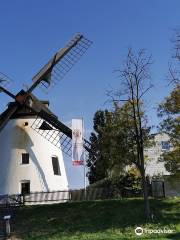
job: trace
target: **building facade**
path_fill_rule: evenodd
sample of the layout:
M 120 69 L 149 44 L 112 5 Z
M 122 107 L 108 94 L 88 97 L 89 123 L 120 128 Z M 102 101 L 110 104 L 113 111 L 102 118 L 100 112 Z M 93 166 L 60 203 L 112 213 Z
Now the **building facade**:
M 161 163 L 160 158 L 162 153 L 165 152 L 172 150 L 172 145 L 171 147 L 170 139 L 168 135 L 164 133 L 156 133 L 158 134 L 153 134 L 153 142 L 152 146 L 146 149 L 145 150 L 144 154 L 146 159 L 146 175 L 150 176 L 151 177 L 161 175 L 170 175 L 170 174 L 165 168 L 163 160 Z

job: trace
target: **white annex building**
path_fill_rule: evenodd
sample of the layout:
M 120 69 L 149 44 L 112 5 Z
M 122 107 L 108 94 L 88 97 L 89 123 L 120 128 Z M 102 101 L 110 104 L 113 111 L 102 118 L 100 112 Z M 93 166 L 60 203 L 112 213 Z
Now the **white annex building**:
M 150 176 L 151 177 L 161 175 L 170 175 L 170 173 L 165 169 L 164 162 L 159 161 L 160 159 L 160 157 L 163 152 L 172 150 L 172 147 L 170 143 L 170 139 L 168 135 L 164 133 L 156 133 L 158 134 L 153 134 L 154 140 L 153 138 L 154 143 L 153 146 L 146 149 L 145 150 L 145 157 L 147 158 L 146 167 L 146 175 Z
M 41 192 L 63 190 L 68 190 L 68 183 L 61 149 L 58 148 L 53 145 L 31 128 L 32 124 L 36 118 L 32 113 L 28 113 L 27 109 L 23 109 L 18 112 L 15 112 L 4 128 L 0 133 L 0 194 L 16 194 L 34 192 Z

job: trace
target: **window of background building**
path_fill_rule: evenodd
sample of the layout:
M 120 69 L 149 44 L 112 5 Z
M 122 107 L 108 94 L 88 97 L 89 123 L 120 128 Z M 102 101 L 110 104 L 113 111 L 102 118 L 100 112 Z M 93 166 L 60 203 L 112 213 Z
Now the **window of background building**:
M 61 175 L 61 173 L 58 159 L 57 157 L 52 157 L 52 163 L 54 174 L 55 175 Z
M 161 144 L 162 150 L 170 150 L 170 142 L 168 141 L 162 141 Z

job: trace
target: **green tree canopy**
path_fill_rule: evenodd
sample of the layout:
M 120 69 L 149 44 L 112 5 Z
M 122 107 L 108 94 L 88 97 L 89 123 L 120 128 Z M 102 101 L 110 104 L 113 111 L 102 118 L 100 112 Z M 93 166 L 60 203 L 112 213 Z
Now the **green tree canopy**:
M 116 178 L 124 174 L 127 166 L 135 165 L 137 168 L 138 156 L 136 145 L 136 132 L 134 128 L 134 122 L 132 118 L 132 110 L 131 103 L 126 102 L 121 105 L 114 103 L 114 107 L 111 111 L 105 110 L 100 110 L 95 113 L 94 118 L 94 132 L 92 132 L 90 137 L 91 147 L 91 152 L 89 156 L 88 166 L 89 168 L 89 173 L 88 175 L 90 183 L 94 183 L 102 179 L 107 178 Z M 143 128 L 143 139 L 145 147 L 148 146 L 150 138 L 150 128 L 146 127 L 147 128 Z M 145 120 L 144 112 L 141 113 Z
M 167 133 L 170 137 L 171 143 L 173 148 L 170 152 L 166 152 L 162 154 L 162 159 L 165 163 L 165 166 L 168 171 L 172 173 L 176 173 L 180 168 L 180 114 L 180 85 L 176 83 L 176 85 L 168 97 L 166 97 L 164 101 L 159 106 L 158 110 L 159 116 L 163 118 L 163 119 L 160 125 L 160 130 L 163 132 Z

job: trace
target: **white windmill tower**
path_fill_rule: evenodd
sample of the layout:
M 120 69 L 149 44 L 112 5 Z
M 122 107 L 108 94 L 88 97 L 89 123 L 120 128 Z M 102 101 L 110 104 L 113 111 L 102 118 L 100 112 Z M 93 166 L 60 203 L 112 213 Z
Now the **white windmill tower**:
M 0 90 L 7 94 L 14 99 L 14 102 L 9 103 L 8 107 L 0 116 L 0 194 L 12 194 L 47 191 L 68 190 L 68 183 L 63 158 L 62 151 L 68 154 L 71 154 L 71 143 L 72 133 L 71 129 L 58 120 L 57 116 L 49 110 L 47 101 L 39 101 L 31 92 L 39 85 L 47 89 L 63 78 L 77 61 L 85 52 L 92 43 L 82 35 L 78 33 L 64 48 L 60 49 L 38 73 L 33 78 L 33 84 L 27 91 L 21 90 L 16 96 L 10 92 L 0 83 Z M 84 140 L 84 147 L 88 151 L 88 143 Z

